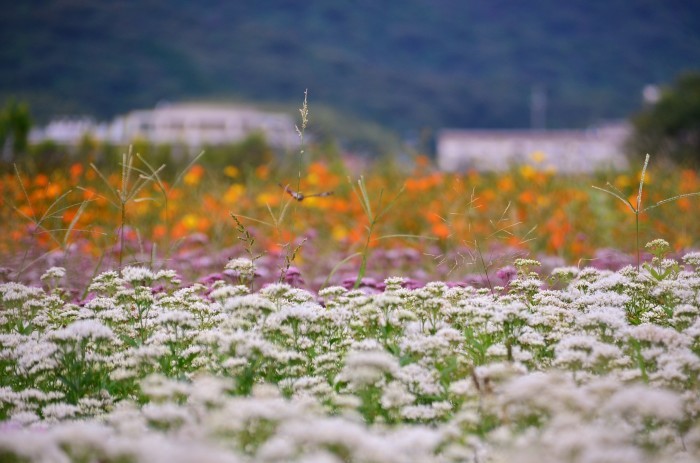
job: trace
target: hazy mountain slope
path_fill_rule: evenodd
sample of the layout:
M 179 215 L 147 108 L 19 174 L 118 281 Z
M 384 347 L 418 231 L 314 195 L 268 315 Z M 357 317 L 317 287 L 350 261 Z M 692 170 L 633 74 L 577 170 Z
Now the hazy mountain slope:
M 651 82 L 669 82 L 680 70 L 700 67 L 700 2 L 678 0 L 528 1 L 405 0 L 400 2 L 306 0 L 165 1 L 27 0 L 3 4 L 0 21 L 0 99 L 13 95 L 30 101 L 35 114 L 86 112 L 105 117 L 136 107 L 150 107 L 158 101 L 200 97 L 299 102 L 306 87 L 313 103 L 324 103 L 404 131 L 445 126 L 515 127 L 528 125 L 530 92 L 533 85 L 544 85 L 548 95 L 548 123 L 552 126 L 581 126 L 602 118 L 624 117 L 639 106 L 642 85 Z

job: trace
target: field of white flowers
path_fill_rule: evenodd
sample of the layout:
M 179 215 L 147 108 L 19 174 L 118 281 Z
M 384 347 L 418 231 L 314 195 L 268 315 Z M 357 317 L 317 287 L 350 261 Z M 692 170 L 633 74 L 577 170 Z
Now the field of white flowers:
M 593 463 L 698 462 L 700 448 L 700 253 L 687 254 L 680 262 L 665 258 L 667 244 L 657 239 L 647 248 L 657 256 L 641 268 L 627 267 L 618 272 L 560 267 L 546 277 L 537 273 L 538 262 L 518 259 L 511 282 L 491 290 L 430 283 L 419 289 L 406 289 L 398 277 L 386 279 L 383 292 L 328 287 L 315 294 L 280 283 L 253 290 L 253 266 L 238 260 L 230 264 L 238 279 L 182 287 L 175 272 L 132 267 L 94 277 L 85 303 L 73 304 L 62 287 L 63 268 L 48 269 L 41 288 L 9 282 L 0 285 L 0 461 L 5 462 L 418 462 L 570 462 Z

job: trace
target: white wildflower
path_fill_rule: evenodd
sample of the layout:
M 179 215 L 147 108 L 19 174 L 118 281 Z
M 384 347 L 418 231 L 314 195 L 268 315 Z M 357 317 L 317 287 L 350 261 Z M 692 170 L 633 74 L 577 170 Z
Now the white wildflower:
M 190 391 L 190 386 L 189 384 L 177 381 L 158 375 L 150 375 L 141 382 L 141 388 L 144 393 L 152 399 L 160 401 L 188 396 Z
M 10 416 L 10 421 L 13 422 L 18 423 L 24 426 L 34 423 L 39 422 L 40 418 L 37 414 L 31 411 L 21 411 L 14 413 Z
M 0 284 L 0 294 L 5 302 L 17 302 L 26 300 L 32 298 L 41 296 L 44 292 L 41 288 L 24 286 L 26 285 L 12 282 Z
M 698 271 L 700 271 L 700 252 L 696 251 L 697 252 L 692 252 L 684 255 L 682 259 L 686 264 L 691 266 L 693 267 Z
M 121 271 L 121 273 L 123 280 L 133 285 L 138 284 L 136 283 L 142 284 L 143 283 L 148 284 L 155 279 L 155 274 L 151 270 L 144 267 L 138 266 L 125 266 Z
M 247 294 L 251 291 L 246 286 L 240 285 L 228 285 L 224 284 L 212 290 L 209 295 L 212 299 L 221 301 L 238 296 L 242 296 Z
M 250 259 L 241 257 L 239 258 L 233 258 L 225 265 L 225 269 L 234 272 L 241 277 L 251 278 L 255 272 L 255 263 Z
M 75 416 L 80 410 L 79 406 L 63 403 L 56 403 L 45 405 L 42 409 L 42 413 L 45 419 L 63 420 L 63 419 Z
M 154 403 L 149 403 L 143 406 L 142 411 L 147 420 L 160 426 L 169 426 L 179 427 L 192 420 L 190 415 L 186 408 L 180 406 L 174 403 L 167 402 L 158 404 Z
M 415 396 L 406 389 L 405 385 L 398 381 L 392 381 L 384 388 L 381 399 L 381 405 L 385 408 L 389 408 L 402 407 L 411 404 L 415 401 Z
M 266 298 L 254 294 L 252 295 L 247 295 L 237 296 L 229 298 L 224 302 L 223 307 L 224 311 L 234 313 L 252 314 L 253 315 L 268 314 L 276 311 L 277 307 L 273 302 Z
M 619 391 L 612 396 L 602 408 L 602 412 L 609 413 L 613 416 L 621 415 L 626 416 L 637 416 L 647 418 L 651 418 L 663 421 L 673 421 L 682 419 L 683 415 L 682 399 L 675 393 L 667 390 L 659 389 L 654 389 L 640 385 L 631 385 Z
M 617 346 L 601 342 L 596 338 L 592 336 L 580 335 L 574 335 L 563 338 L 558 344 L 555 349 L 555 365 L 566 366 L 570 368 L 592 368 L 602 363 L 618 358 L 622 356 L 622 352 Z
M 336 382 L 346 382 L 352 389 L 359 389 L 368 386 L 375 385 L 382 382 L 387 375 L 391 375 L 395 376 L 399 369 L 398 360 L 388 353 L 380 351 L 353 351 L 348 354 L 345 360 L 345 364 L 342 370 L 336 379 Z
M 472 396 L 478 395 L 478 391 L 474 382 L 475 381 L 471 378 L 456 381 L 451 383 L 449 387 L 449 392 L 454 395 L 467 397 Z
M 65 328 L 54 331 L 49 334 L 50 338 L 57 341 L 80 341 L 85 339 L 100 340 L 111 340 L 115 338 L 113 331 L 108 327 L 98 321 L 94 320 L 80 320 L 72 323 Z
M 393 277 L 389 277 L 384 280 L 385 287 L 387 292 L 396 291 L 401 289 L 403 284 L 408 280 L 402 277 L 395 276 Z
M 326 299 L 335 298 L 343 295 L 347 293 L 347 289 L 341 286 L 329 286 L 322 289 L 318 292 L 319 297 Z
M 50 267 L 40 278 L 42 281 L 53 280 L 57 281 L 65 277 L 66 273 L 65 268 L 61 267 Z
M 578 267 L 569 266 L 571 267 L 558 267 L 552 270 L 550 274 L 552 277 L 563 280 L 568 280 L 572 279 L 578 275 L 579 271 Z
M 417 394 L 428 395 L 439 395 L 443 393 L 443 388 L 440 383 L 437 370 L 431 367 L 424 366 L 417 363 L 411 363 L 400 368 L 396 375 L 397 379 L 406 384 L 410 392 Z
M 154 280 L 164 280 L 176 285 L 180 284 L 181 282 L 177 274 L 174 270 L 165 269 L 157 272 L 154 276 Z
M 645 341 L 654 344 L 658 344 L 670 347 L 687 347 L 691 341 L 687 336 L 671 328 L 667 328 L 651 324 L 652 323 L 646 323 L 630 328 L 628 331 L 629 336 L 639 341 Z
M 193 328 L 197 326 L 197 322 L 193 314 L 190 312 L 182 310 L 166 310 L 159 313 L 155 321 L 161 325 L 165 325 L 189 328 Z
M 443 416 L 451 410 L 451 405 L 446 402 L 439 402 L 427 405 L 412 405 L 406 406 L 401 409 L 401 413 L 402 417 L 408 420 L 423 421 L 428 421 L 436 419 Z

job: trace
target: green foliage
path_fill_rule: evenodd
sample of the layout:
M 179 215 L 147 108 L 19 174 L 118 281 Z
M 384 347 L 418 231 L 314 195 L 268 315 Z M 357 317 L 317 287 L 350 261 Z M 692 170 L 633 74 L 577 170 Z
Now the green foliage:
M 32 175 L 40 172 L 45 173 L 49 173 L 60 169 L 64 169 L 68 165 L 71 158 L 68 147 L 59 144 L 51 140 L 47 140 L 36 144 L 31 144 L 28 148 L 27 156 L 15 156 L 16 160 L 20 162 L 27 174 Z
M 315 140 L 323 144 L 328 144 L 336 142 L 344 149 L 359 153 L 370 153 L 393 154 L 398 153 L 401 147 L 400 141 L 397 136 L 380 125 L 359 117 L 352 117 L 330 108 L 322 106 L 314 109 L 314 116 L 312 132 Z
M 9 147 L 13 156 L 27 152 L 28 146 L 28 137 L 32 124 L 32 120 L 27 103 L 19 103 L 11 99 L 0 113 L 0 149 L 4 150 Z M 4 146 L 9 142 L 9 146 Z
M 603 2 L 535 0 L 527 3 L 509 2 L 503 6 L 487 2 L 409 0 L 378 5 L 372 1 L 346 2 L 269 0 L 257 2 L 179 2 L 176 7 L 158 0 L 128 3 L 52 0 L 44 2 L 16 2 L 5 5 L 0 23 L 4 46 L 0 58 L 0 100 L 14 94 L 28 100 L 38 116 L 88 112 L 102 118 L 137 108 L 152 107 L 157 101 L 209 97 L 235 97 L 249 100 L 286 101 L 302 88 L 314 88 L 314 101 L 403 131 L 442 126 L 520 127 L 529 125 L 529 94 L 534 85 L 544 85 L 548 96 L 548 124 L 560 126 L 585 125 L 604 117 L 625 117 L 639 105 L 639 90 L 648 82 L 666 82 L 691 63 L 700 63 L 700 8 L 697 2 L 644 0 Z
M 635 131 L 631 146 L 636 152 L 646 152 L 657 153 L 662 157 L 676 163 L 700 166 L 700 71 L 680 75 L 672 86 L 663 90 L 659 100 L 654 104 L 649 106 L 635 116 L 633 120 Z

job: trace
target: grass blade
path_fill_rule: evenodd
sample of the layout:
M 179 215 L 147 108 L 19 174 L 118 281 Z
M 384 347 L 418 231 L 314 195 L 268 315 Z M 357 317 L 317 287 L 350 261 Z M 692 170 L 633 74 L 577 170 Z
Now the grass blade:
M 78 221 L 82 215 L 89 201 L 83 201 L 75 215 L 71 221 L 68 227 L 64 236 L 63 243 L 63 247 L 67 246 L 69 237 L 75 226 Z
M 641 174 L 639 188 L 637 198 L 637 204 L 636 211 L 640 211 L 641 207 L 643 188 L 646 172 L 649 162 L 651 156 L 647 153 Z
M 685 197 L 700 196 L 700 192 L 694 192 L 692 193 L 688 193 L 679 195 L 669 198 L 660 201 L 653 205 L 649 206 L 642 210 L 642 212 L 645 212 L 651 209 L 655 208 L 664 204 L 672 202 Z
M 636 210 L 632 204 L 629 200 L 623 197 L 612 191 L 602 188 L 595 186 L 591 187 L 595 189 L 604 192 L 613 196 L 621 201 L 626 205 L 634 212 L 636 212 Z
M 386 239 L 397 238 L 405 238 L 410 239 L 423 240 L 438 241 L 440 238 L 430 236 L 426 236 L 410 234 L 386 234 L 388 235 L 383 235 L 372 240 L 373 242 L 382 240 Z
M 31 203 L 31 201 L 25 187 L 23 182 L 18 168 L 16 164 L 13 164 L 14 169 L 21 189 L 24 196 L 32 212 L 32 216 L 31 220 L 35 222 L 36 222 L 36 218 L 34 214 L 34 209 Z
M 194 165 L 205 153 L 205 151 L 201 151 L 198 155 L 193 158 L 187 165 L 178 175 L 174 181 L 172 186 L 173 188 L 177 186 L 180 182 L 184 176 Z
M 321 288 L 325 288 L 332 277 L 339 269 L 343 265 L 353 259 L 357 257 L 362 256 L 362 253 L 356 252 L 346 257 L 333 267 L 329 274 L 321 286 Z

